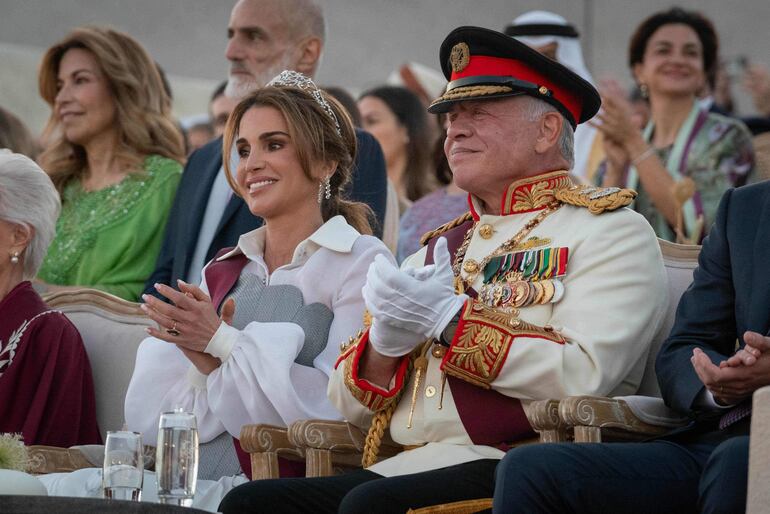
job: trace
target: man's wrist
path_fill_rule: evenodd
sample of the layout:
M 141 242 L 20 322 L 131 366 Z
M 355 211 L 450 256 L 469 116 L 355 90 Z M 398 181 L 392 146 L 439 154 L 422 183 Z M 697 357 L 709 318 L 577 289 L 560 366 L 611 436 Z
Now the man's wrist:
M 440 333 L 438 339 L 437 339 L 440 344 L 447 347 L 450 347 L 455 335 L 461 317 L 462 311 L 461 307 L 454 315 L 449 322 Z

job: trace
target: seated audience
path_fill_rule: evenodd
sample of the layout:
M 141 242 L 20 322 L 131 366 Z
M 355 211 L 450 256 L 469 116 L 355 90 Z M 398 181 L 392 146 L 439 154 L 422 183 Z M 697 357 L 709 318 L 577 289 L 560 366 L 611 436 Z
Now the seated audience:
M 214 128 L 212 123 L 208 114 L 199 114 L 182 118 L 180 121 L 185 139 L 185 145 L 186 153 L 189 154 L 198 149 L 204 146 L 214 138 Z
M 48 308 L 29 282 L 36 274 L 54 234 L 56 220 L 60 207 L 58 194 L 47 175 L 29 158 L 0 148 L 0 432 L 21 433 L 25 444 L 67 447 L 74 445 L 101 443 L 101 438 L 96 419 L 94 389 L 89 361 L 79 333 L 72 323 L 60 312 Z
M 432 229 L 450 221 L 467 212 L 467 193 L 461 189 L 454 183 L 444 150 L 445 134 L 436 142 L 433 154 L 434 167 L 437 180 L 442 186 L 413 203 L 404 213 L 400 220 L 398 230 L 398 244 L 396 256 L 398 262 L 401 262 L 420 249 L 422 236 Z
M 223 81 L 215 90 L 212 95 L 209 104 L 209 113 L 214 131 L 214 138 L 218 138 L 222 136 L 229 116 L 238 101 L 225 95 L 225 90 L 227 85 L 227 81 Z
M 480 28 L 462 27 L 451 32 L 440 48 L 441 66 L 449 82 L 446 92 L 431 104 L 431 113 L 448 112 L 446 154 L 458 186 L 470 193 L 470 213 L 434 231 L 427 246 L 405 261 L 403 271 L 379 255 L 369 269 L 362 296 L 373 319 L 371 328 L 343 348 L 329 382 L 329 396 L 350 423 L 369 430 L 364 454 L 366 468 L 335 477 L 254 481 L 237 487 L 223 499 L 221 512 L 305 512 L 309 504 L 315 512 L 400 512 L 447 502 L 492 498 L 495 468 L 509 444 L 535 436 L 524 413 L 531 400 L 581 394 L 629 394 L 637 389 L 651 341 L 665 310 L 665 273 L 655 235 L 642 217 L 625 208 L 634 193 L 573 186 L 568 177 L 574 127 L 595 115 L 601 101 L 595 89 L 573 72 L 504 34 Z M 392 440 L 410 449 L 377 463 L 379 442 L 388 426 Z
M 354 126 L 358 128 L 361 127 L 361 115 L 355 99 L 344 88 L 335 86 L 323 87 L 323 90 L 336 99 L 346 110 L 349 115 Z
M 46 52 L 40 68 L 39 83 L 41 95 L 53 109 L 46 128 L 46 148 L 39 159 L 62 197 L 62 212 L 57 224 L 56 236 L 37 276 L 52 291 L 67 286 L 97 288 L 135 302 L 153 268 L 161 245 L 163 230 L 180 177 L 184 148 L 183 140 L 170 115 L 170 100 L 164 89 L 157 67 L 143 47 L 128 35 L 108 28 L 84 27 L 76 29 Z
M 518 448 L 510 452 L 499 466 L 495 494 L 495 511 L 538 513 L 566 512 L 581 513 L 608 512 L 638 513 L 661 512 L 737 513 L 746 510 L 751 394 L 757 389 L 770 383 L 770 337 L 764 336 L 770 327 L 770 275 L 766 266 L 770 258 L 770 224 L 770 183 L 766 182 L 727 191 L 718 208 L 715 223 L 703 245 L 693 283 L 681 299 L 672 331 L 657 357 L 656 368 L 661 393 L 668 406 L 689 414 L 693 422 L 662 438 L 645 443 L 551 444 Z M 741 348 L 735 353 L 737 339 Z
M 631 39 L 629 50 L 629 64 L 642 93 L 650 97 L 651 119 L 642 132 L 633 125 L 630 108 L 624 94 L 603 89 L 603 109 L 595 126 L 603 133 L 607 158 L 599 179 L 604 186 L 628 187 L 639 191 L 633 208 L 648 220 L 659 237 L 672 241 L 699 243 L 714 221 L 719 200 L 727 188 L 744 184 L 755 162 L 750 133 L 740 121 L 701 110 L 697 101 L 696 94 L 715 65 L 718 45 L 717 35 L 711 22 L 698 13 L 675 8 L 651 15 L 639 25 Z
M 577 29 L 560 15 L 545 10 L 533 10 L 521 14 L 505 27 L 505 33 L 550 58 L 564 65 L 590 83 L 594 84 L 593 78 L 585 63 Z M 575 131 L 574 142 L 575 165 L 571 171 L 581 181 L 590 182 L 598 164 L 604 158 L 601 137 L 590 123 L 578 125 Z
M 433 135 L 425 109 L 417 96 L 406 88 L 391 86 L 382 86 L 365 92 L 359 97 L 358 104 L 364 129 L 371 133 L 378 141 L 384 154 L 388 178 L 398 195 L 400 216 L 409 205 L 434 189 L 436 184 L 430 172 L 430 154 Z
M 7 110 L 0 107 L 0 149 L 5 148 L 9 149 L 14 152 L 19 153 L 35 160 L 40 150 L 39 145 L 26 126 L 22 123 L 20 119 Z

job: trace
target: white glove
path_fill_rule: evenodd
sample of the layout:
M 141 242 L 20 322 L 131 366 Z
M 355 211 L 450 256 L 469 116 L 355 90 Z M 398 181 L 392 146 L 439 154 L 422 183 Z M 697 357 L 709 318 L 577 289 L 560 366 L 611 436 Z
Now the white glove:
M 446 239 L 441 237 L 434 247 L 434 265 L 403 271 L 399 270 L 383 256 L 377 256 L 367 272 L 367 282 L 362 291 L 366 305 L 373 318 L 370 340 L 375 350 L 384 355 L 393 356 L 405 355 L 421 342 L 439 335 L 468 298 L 465 294 L 457 295 L 454 290 L 454 280 Z

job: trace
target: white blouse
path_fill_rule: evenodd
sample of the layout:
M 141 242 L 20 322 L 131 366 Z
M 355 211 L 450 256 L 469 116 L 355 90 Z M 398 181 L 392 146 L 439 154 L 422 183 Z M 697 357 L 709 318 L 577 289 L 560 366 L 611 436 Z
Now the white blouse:
M 298 324 L 287 322 L 251 322 L 241 331 L 223 323 L 204 351 L 221 359 L 222 365 L 207 376 L 200 373 L 175 345 L 155 338 L 147 338 L 139 347 L 134 371 L 125 401 L 125 415 L 129 429 L 142 432 L 146 441 L 156 441 L 158 420 L 161 413 L 179 407 L 196 414 L 201 443 L 209 441 L 226 431 L 234 437 L 239 437 L 241 427 L 246 424 L 263 423 L 284 426 L 301 419 L 342 419 L 326 396 L 327 384 L 342 342 L 362 328 L 365 307 L 361 292 L 369 265 L 377 254 L 392 256 L 381 240 L 360 234 L 341 216 L 335 216 L 296 247 L 291 262 L 269 273 L 263 258 L 265 235 L 265 226 L 240 236 L 237 247 L 219 260 L 241 253 L 250 260 L 241 272 L 256 275 L 266 285 L 292 285 L 301 291 L 306 305 L 318 302 L 330 309 L 333 315 L 326 347 L 314 358 L 312 367 L 294 362 L 304 345 L 305 333 Z M 208 293 L 204 272 L 202 289 Z

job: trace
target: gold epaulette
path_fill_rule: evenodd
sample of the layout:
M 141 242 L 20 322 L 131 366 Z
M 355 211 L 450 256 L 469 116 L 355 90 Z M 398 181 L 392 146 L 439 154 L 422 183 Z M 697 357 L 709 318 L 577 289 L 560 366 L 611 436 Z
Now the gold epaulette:
M 420 240 L 420 245 L 423 246 L 430 240 L 468 221 L 472 220 L 472 216 L 470 212 L 468 212 L 455 219 L 439 227 L 424 234 Z
M 593 214 L 597 215 L 607 211 L 612 211 L 630 205 L 637 195 L 637 192 L 631 189 L 612 187 L 599 187 L 584 185 L 572 185 L 569 187 L 555 190 L 554 195 L 557 200 L 563 203 L 580 207 L 586 207 Z

